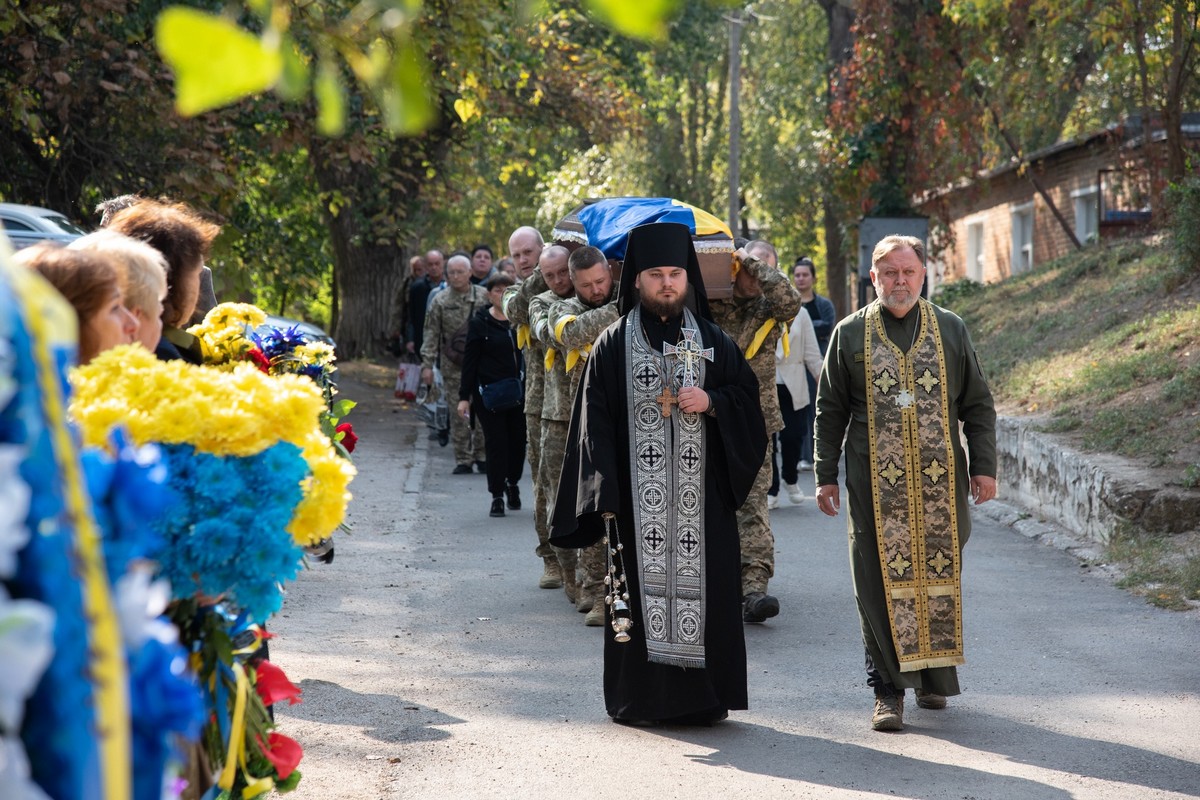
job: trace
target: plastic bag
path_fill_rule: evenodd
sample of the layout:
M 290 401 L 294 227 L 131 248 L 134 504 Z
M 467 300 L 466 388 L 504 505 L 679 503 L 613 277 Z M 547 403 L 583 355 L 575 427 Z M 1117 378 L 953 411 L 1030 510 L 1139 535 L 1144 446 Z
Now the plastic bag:
M 416 399 L 418 412 L 430 430 L 430 439 L 436 439 L 440 446 L 445 446 L 449 443 L 450 431 L 449 407 L 445 395 L 443 379 L 440 370 L 435 367 L 433 371 L 433 385 L 421 385 Z
M 420 383 L 421 364 L 403 358 L 398 365 L 394 396 L 409 401 L 415 400 Z

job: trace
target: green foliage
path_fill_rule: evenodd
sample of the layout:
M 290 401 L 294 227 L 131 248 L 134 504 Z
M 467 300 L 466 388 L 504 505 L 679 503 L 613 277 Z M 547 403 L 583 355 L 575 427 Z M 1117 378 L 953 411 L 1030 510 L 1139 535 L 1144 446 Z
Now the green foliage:
M 1169 187 L 1167 195 L 1173 256 L 1176 262 L 1173 272 L 1180 276 L 1200 274 L 1200 177 L 1191 177 L 1181 182 L 1173 184 Z
M 971 298 L 977 297 L 985 288 L 984 284 L 968 279 L 962 279 L 949 283 L 939 285 L 932 299 L 936 303 L 948 309 L 953 310 L 960 308 L 962 303 Z
M 283 59 L 279 48 L 267 45 L 265 41 L 241 29 L 232 21 L 183 6 L 174 6 L 163 11 L 156 22 L 155 37 L 160 53 L 176 74 L 177 108 L 184 116 L 192 116 L 267 90 L 279 80 L 283 71 Z

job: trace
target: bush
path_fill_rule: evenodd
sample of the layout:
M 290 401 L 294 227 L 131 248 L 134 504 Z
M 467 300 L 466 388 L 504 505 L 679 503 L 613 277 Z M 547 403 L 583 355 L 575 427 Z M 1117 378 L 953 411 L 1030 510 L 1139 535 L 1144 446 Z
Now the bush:
M 1190 177 L 1179 183 L 1171 184 L 1167 191 L 1167 206 L 1169 214 L 1169 223 L 1172 239 L 1172 248 L 1178 270 L 1184 273 L 1200 273 L 1200 177 Z
M 985 285 L 967 278 L 963 278 L 953 282 L 939 285 L 934 294 L 932 300 L 939 305 L 950 310 L 955 310 L 956 306 L 964 301 L 977 295 L 985 289 Z

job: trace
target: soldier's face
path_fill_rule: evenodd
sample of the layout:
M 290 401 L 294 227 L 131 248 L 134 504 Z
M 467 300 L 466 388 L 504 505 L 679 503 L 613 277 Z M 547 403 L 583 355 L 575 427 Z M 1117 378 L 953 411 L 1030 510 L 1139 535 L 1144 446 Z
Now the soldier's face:
M 560 297 L 569 297 L 573 290 L 568 265 L 568 257 L 566 253 L 552 253 L 542 256 L 540 267 L 548 288 Z
M 577 270 L 572 280 L 577 296 L 587 306 L 595 308 L 607 302 L 611 293 L 612 283 L 612 277 L 611 270 L 606 263 L 601 263 L 585 269 Z
M 920 259 L 911 248 L 901 247 L 881 259 L 871 270 L 872 281 L 881 303 L 897 317 L 902 317 L 915 305 L 925 279 L 925 269 Z
M 510 238 L 509 245 L 510 255 L 515 265 L 517 275 L 523 280 L 530 276 L 537 265 L 542 248 L 542 244 L 531 231 L 521 231 Z
M 466 291 L 470 284 L 470 278 L 471 272 L 468 260 L 464 257 L 452 258 L 446 269 L 447 283 L 453 289 L 460 292 Z

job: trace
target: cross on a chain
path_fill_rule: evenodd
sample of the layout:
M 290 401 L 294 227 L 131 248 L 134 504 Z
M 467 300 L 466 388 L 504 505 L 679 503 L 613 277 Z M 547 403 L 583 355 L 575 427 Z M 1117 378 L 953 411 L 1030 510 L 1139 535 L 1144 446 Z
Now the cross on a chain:
M 671 413 L 671 405 L 678 405 L 678 398 L 672 392 L 671 386 L 667 384 L 662 393 L 654 399 L 661 406 L 661 413 L 663 417 L 670 417 Z
M 698 369 L 701 359 L 713 361 L 713 348 L 702 348 L 697 339 L 698 333 L 697 329 L 682 328 L 683 341 L 676 345 L 664 343 L 663 350 L 663 356 L 675 355 L 682 363 L 685 371 L 680 386 L 685 387 L 696 386 L 698 382 Z

